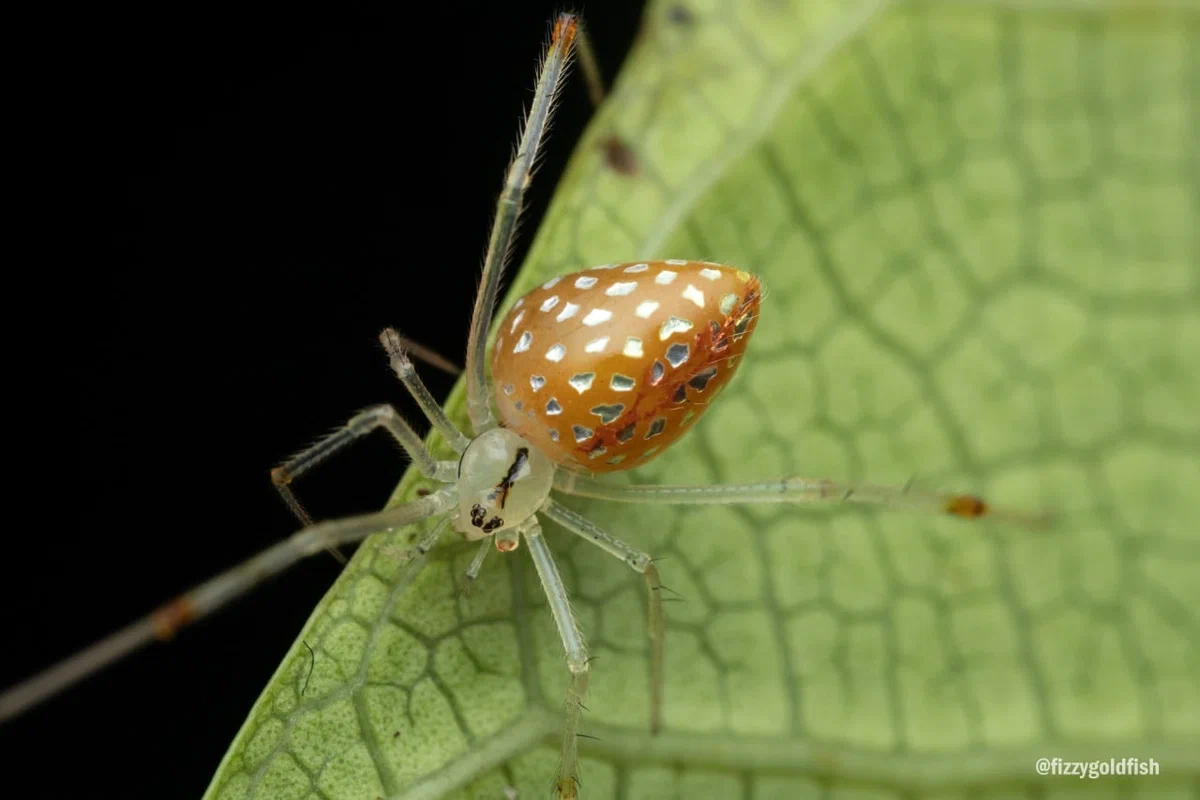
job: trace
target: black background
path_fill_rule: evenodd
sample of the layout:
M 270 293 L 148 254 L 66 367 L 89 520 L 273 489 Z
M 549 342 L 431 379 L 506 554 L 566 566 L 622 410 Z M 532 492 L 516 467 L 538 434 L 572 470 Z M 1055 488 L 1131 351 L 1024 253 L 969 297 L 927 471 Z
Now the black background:
M 290 534 L 297 526 L 268 481 L 269 467 L 369 404 L 392 401 L 413 423 L 424 423 L 389 371 L 375 336 L 387 324 L 461 362 L 473 294 L 496 196 L 551 18 L 562 4 L 534 1 L 392 11 L 389 15 L 336 11 L 280 13 L 201 6 L 82 19 L 80 43 L 51 42 L 43 58 L 63 71 L 41 98 L 47 135 L 22 154 L 36 172 L 26 213 L 47 230 L 25 272 L 40 294 L 9 292 L 10 320 L 28 301 L 31 321 L 9 340 L 9 353 L 38 369 L 25 412 L 9 420 L 13 439 L 39 443 L 20 457 L 18 494 L 8 498 L 12 521 L 2 552 L 0 686 L 11 684 L 141 615 L 169 597 Z M 165 645 L 153 645 L 0 729 L 6 785 L 40 781 L 27 796 L 199 798 L 260 691 L 341 567 L 323 555 L 309 561 Z M 383 504 L 406 465 L 381 434 L 326 465 L 297 488 L 319 519 L 374 509 Z M 515 260 L 519 263 L 591 109 L 577 73 L 567 88 L 531 196 Z M 606 78 L 614 76 L 637 33 L 642 2 L 582 5 Z M 436 397 L 444 397 L 454 379 L 428 367 L 421 370 Z

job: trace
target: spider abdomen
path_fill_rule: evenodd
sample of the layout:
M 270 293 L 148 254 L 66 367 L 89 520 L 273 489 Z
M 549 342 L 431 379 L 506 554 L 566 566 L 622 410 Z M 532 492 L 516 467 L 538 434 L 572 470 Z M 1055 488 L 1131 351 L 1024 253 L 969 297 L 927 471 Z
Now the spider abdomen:
M 733 375 L 756 324 L 761 294 L 759 280 L 742 270 L 710 262 L 671 260 L 627 263 L 593 268 L 552 279 L 519 299 L 501 323 L 491 359 L 498 412 L 504 425 L 525 437 L 557 463 L 597 473 L 633 468 L 653 459 L 691 427 Z

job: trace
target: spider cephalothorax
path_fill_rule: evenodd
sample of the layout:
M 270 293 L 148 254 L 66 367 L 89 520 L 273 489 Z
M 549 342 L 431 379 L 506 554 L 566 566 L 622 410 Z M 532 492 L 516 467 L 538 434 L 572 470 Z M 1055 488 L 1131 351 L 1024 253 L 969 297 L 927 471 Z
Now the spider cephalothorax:
M 517 433 L 502 427 L 496 427 L 482 433 L 470 442 L 459 460 L 457 474 L 458 509 L 455 526 L 469 540 L 478 540 L 521 524 L 533 515 L 550 494 L 555 468 L 544 454 Z

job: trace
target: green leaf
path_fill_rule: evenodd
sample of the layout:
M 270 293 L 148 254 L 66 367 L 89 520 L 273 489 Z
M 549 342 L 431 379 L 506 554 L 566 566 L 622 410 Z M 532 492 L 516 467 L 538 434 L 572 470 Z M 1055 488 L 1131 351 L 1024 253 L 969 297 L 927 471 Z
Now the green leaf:
M 713 258 L 760 273 L 769 288 L 755 340 L 736 380 L 688 438 L 632 478 L 644 482 L 715 482 L 804 474 L 976 491 L 1003 505 L 1061 512 L 1049 531 L 840 508 L 659 508 L 571 502 L 607 529 L 660 557 L 663 580 L 687 599 L 669 606 L 665 733 L 647 734 L 648 664 L 641 581 L 621 564 L 551 525 L 546 531 L 595 656 L 581 778 L 586 798 L 1048 796 L 1088 790 L 1158 798 L 1193 794 L 1200 779 L 1200 174 L 1200 9 L 1194 4 L 999 2 L 913 4 L 689 0 L 651 4 L 643 37 L 573 161 L 509 300 L 556 273 L 637 257 Z M 566 669 L 528 557 L 492 554 L 472 598 L 455 595 L 474 546 L 447 544 L 422 564 L 400 565 L 411 531 L 369 540 L 322 602 L 257 704 L 215 776 L 208 798 L 500 798 L 511 784 L 526 798 L 546 797 L 554 773 Z M 1161 775 L 1121 782 L 1037 775 L 1038 757 L 1072 760 L 1156 759 Z M 635 176 L 610 169 L 601 143 L 616 134 L 633 148 Z M 411 498 L 422 482 L 410 473 L 395 499 Z M 463 418 L 461 386 L 448 405 Z

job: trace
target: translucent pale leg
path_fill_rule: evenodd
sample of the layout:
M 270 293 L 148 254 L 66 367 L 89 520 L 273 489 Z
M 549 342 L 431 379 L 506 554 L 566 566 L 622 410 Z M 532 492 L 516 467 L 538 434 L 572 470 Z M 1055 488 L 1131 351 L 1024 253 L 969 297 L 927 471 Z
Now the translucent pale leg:
M 389 355 L 391 368 L 417 403 L 426 417 L 447 443 L 458 453 L 464 452 L 470 440 L 449 420 L 441 406 L 434 398 L 422 381 L 404 350 L 403 338 L 393 329 L 387 328 L 380 335 L 380 341 Z
M 664 676 L 663 672 L 666 619 L 663 605 L 661 580 L 651 557 L 647 554 L 625 543 L 577 513 L 549 498 L 540 509 L 546 516 L 568 530 L 580 536 L 610 554 L 620 559 L 633 570 L 643 575 L 648 590 L 648 635 L 650 640 L 651 676 L 650 733 L 658 733 L 661 728 Z
M 469 597 L 480 572 L 485 559 L 492 548 L 492 543 L 486 538 L 481 541 L 476 554 L 472 560 L 465 573 L 465 583 L 463 589 L 464 593 Z
M 565 651 L 570 677 L 565 704 L 566 723 L 563 737 L 560 766 L 556 786 L 560 800 L 572 800 L 577 797 L 577 739 L 583 702 L 588 686 L 588 656 L 586 646 L 571 609 L 568 596 L 537 520 L 532 518 L 523 531 Z
M 411 555 L 418 557 L 423 556 L 430 552 L 450 522 L 450 518 L 446 517 L 441 520 L 419 540 L 415 548 L 411 551 Z
M 432 349 L 416 341 L 401 335 L 394 330 L 389 328 L 385 332 L 395 337 L 397 344 L 405 352 L 412 355 L 417 361 L 422 361 L 452 376 L 456 377 L 461 374 L 462 369 L 451 361 Z
M 271 470 L 271 479 L 287 505 L 306 528 L 314 523 L 289 486 L 293 481 L 337 452 L 348 447 L 377 429 L 384 428 L 397 441 L 424 476 L 444 483 L 453 482 L 456 476 L 456 463 L 452 461 L 439 462 L 425 447 L 423 441 L 390 405 L 381 405 L 367 409 L 351 418 L 346 424 Z
M 575 47 L 591 103 L 597 108 L 604 102 L 606 91 L 600 69 L 587 31 L 581 22 L 578 28 Z
M 1027 525 L 1040 525 L 1047 521 L 1048 515 L 1041 513 L 1026 513 L 993 508 L 981 498 L 970 495 L 912 491 L 910 486 L 884 486 L 861 483 L 841 483 L 823 479 L 789 478 L 766 482 L 714 485 L 612 485 L 576 473 L 561 471 L 555 477 L 555 488 L 567 494 L 627 503 L 692 504 L 793 503 L 797 504 L 850 503 L 904 510 L 943 514 L 966 519 L 974 519 L 984 516 Z
M 77 682 L 151 641 L 169 639 L 184 626 L 213 612 L 304 558 L 328 548 L 359 541 L 376 532 L 408 525 L 451 509 L 457 501 L 456 487 L 447 487 L 435 493 L 406 504 L 380 512 L 324 522 L 297 532 L 287 539 L 255 555 L 229 570 L 197 586 L 141 619 L 0 695 L 0 721 L 6 720 Z
M 565 73 L 578 28 L 577 18 L 569 14 L 560 14 L 555 21 L 549 46 L 545 54 L 535 89 L 535 96 L 514 158 L 507 170 L 489 240 L 480 288 L 474 305 L 467 350 L 467 410 L 476 434 L 495 426 L 486 374 L 486 350 L 487 336 L 496 303 L 500 278 L 511 247 L 513 237 L 542 137 L 551 117 L 559 86 Z

